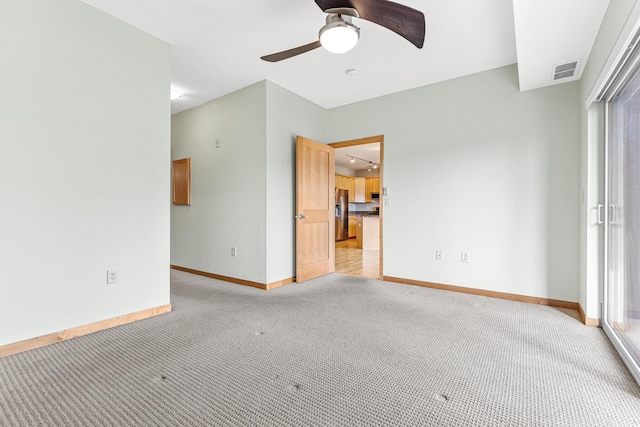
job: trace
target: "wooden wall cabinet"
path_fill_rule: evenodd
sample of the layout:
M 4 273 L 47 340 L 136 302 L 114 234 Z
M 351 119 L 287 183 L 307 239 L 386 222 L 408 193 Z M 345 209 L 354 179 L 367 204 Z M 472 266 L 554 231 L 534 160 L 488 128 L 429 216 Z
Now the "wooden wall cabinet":
M 380 193 L 380 178 L 378 177 L 374 177 L 376 178 L 372 178 L 371 188 L 371 192 L 374 193 Z M 372 202 L 379 199 L 371 199 Z
M 380 178 L 378 177 L 374 177 L 376 178 L 372 178 L 372 192 L 380 193 Z
M 376 177 L 372 178 L 367 178 L 366 181 L 366 189 L 365 198 L 366 202 L 372 202 L 375 200 L 371 198 L 371 193 L 379 193 L 380 191 L 380 179 L 379 177 Z
M 191 179 L 190 170 L 190 158 L 184 158 L 186 159 L 174 160 L 172 170 L 173 186 L 173 192 L 172 196 L 174 205 L 190 205 L 190 183 Z
M 336 188 L 348 190 L 348 203 L 355 203 L 355 181 L 354 177 L 335 174 L 335 184 Z
M 364 203 L 365 201 L 366 182 L 366 178 L 362 177 L 356 177 L 355 180 L 355 202 L 358 203 Z
M 355 177 L 336 174 L 335 177 L 335 188 L 348 190 L 348 203 L 360 203 L 371 202 L 375 201 L 371 197 L 371 192 L 380 192 L 380 177 L 373 178 Z
M 356 200 L 355 195 L 356 197 L 355 180 L 353 177 L 345 177 L 346 179 L 347 188 L 348 192 L 349 203 L 354 203 Z

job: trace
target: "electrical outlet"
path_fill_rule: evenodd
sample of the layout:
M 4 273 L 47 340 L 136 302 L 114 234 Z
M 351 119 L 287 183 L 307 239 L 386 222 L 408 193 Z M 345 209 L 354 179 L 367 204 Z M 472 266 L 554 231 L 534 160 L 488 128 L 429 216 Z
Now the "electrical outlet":
M 107 284 L 113 284 L 117 283 L 118 279 L 118 272 L 115 270 L 108 270 L 107 273 Z
M 235 257 L 238 255 L 238 251 L 236 247 L 232 247 L 231 250 L 231 254 L 234 258 Z
M 467 252 L 462 252 L 461 255 L 461 262 L 464 263 L 468 263 L 469 261 L 469 256 Z
M 436 250 L 436 260 L 438 261 L 442 261 L 443 259 L 443 251 L 441 250 Z
M 384 197 L 384 206 L 390 206 L 390 202 L 389 197 Z

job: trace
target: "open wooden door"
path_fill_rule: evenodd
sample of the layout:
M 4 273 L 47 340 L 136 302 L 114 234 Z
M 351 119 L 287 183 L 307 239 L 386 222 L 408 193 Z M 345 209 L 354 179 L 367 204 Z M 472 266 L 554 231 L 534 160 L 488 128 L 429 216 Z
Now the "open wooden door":
M 332 147 L 298 136 L 296 143 L 296 282 L 303 282 L 335 271 L 335 175 L 334 152 Z

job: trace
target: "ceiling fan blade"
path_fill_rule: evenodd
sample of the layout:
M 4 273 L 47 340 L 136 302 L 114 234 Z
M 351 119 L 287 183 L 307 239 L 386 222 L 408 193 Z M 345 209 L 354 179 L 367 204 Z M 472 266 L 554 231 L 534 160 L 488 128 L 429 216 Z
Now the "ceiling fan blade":
M 268 55 L 260 57 L 262 60 L 270 62 L 276 62 L 296 56 L 320 47 L 321 47 L 320 41 L 316 41 L 311 43 L 291 49 Z
M 426 29 L 424 14 L 413 8 L 386 0 L 315 0 L 318 6 L 324 11 L 328 9 L 341 8 L 353 8 L 357 10 L 361 18 L 382 26 L 398 34 L 406 39 L 419 48 L 423 47 Z

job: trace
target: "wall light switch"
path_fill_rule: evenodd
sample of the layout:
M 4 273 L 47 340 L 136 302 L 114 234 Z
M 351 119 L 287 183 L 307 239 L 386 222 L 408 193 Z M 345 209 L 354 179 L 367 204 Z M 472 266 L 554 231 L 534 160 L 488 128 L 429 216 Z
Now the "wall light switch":
M 461 255 L 461 262 L 464 263 L 468 263 L 469 261 L 469 256 L 467 252 L 462 252 Z
M 216 148 L 220 148 L 221 147 L 221 143 L 220 139 L 216 139 L 215 142 L 215 146 Z
M 441 261 L 443 260 L 443 251 L 441 250 L 436 250 L 436 260 Z

